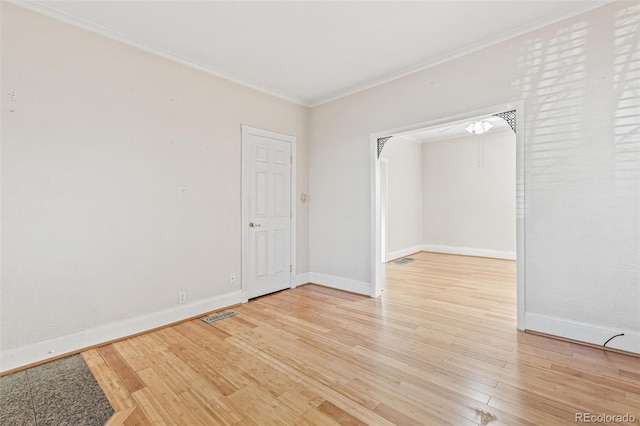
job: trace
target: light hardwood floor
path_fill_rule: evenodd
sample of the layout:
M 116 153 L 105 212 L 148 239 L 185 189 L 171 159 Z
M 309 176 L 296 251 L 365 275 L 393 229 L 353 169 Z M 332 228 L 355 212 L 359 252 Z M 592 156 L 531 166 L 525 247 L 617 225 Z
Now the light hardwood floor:
M 429 253 L 414 254 L 416 261 L 405 265 L 388 264 L 388 287 L 382 298 L 374 299 L 312 285 L 308 285 L 263 297 L 234 308 L 240 314 L 209 324 L 195 320 L 84 352 L 82 354 L 117 412 L 109 424 L 142 425 L 182 424 L 281 425 L 339 424 L 402 425 L 575 425 L 575 413 L 634 415 L 640 420 L 640 358 L 517 331 L 515 327 L 515 263 L 511 261 Z

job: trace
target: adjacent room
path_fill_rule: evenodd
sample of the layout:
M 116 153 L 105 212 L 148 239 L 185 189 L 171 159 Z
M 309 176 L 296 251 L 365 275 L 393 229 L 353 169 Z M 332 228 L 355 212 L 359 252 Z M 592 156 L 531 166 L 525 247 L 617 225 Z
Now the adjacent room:
M 381 169 L 380 192 L 385 194 L 381 209 L 385 216 L 383 234 L 386 247 L 383 251 L 384 259 L 390 261 L 421 251 L 429 251 L 509 259 L 516 260 L 516 136 L 505 119 L 491 115 L 394 136 L 385 143 L 380 155 Z
M 632 424 L 640 419 L 640 8 L 638 1 L 308 2 L 24 1 L 0 1 L 1 36 L 0 425 L 72 424 L 145 425 L 172 424 L 566 425 L 578 423 Z

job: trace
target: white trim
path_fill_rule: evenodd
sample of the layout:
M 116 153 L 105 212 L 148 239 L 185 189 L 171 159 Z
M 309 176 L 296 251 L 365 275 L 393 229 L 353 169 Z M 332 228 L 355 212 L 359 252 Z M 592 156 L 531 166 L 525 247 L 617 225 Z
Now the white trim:
M 388 180 L 388 160 L 381 158 L 380 161 L 380 203 L 381 233 L 381 262 L 385 263 L 389 261 L 388 245 L 389 241 L 388 236 L 388 187 L 389 187 Z M 384 226 L 383 223 L 383 218 L 384 220 Z
M 427 244 L 422 246 L 422 251 L 451 254 L 482 257 L 512 260 L 516 260 L 516 253 L 513 251 L 502 251 L 487 249 L 467 247 L 451 246 Z
M 292 288 L 306 284 L 308 284 L 311 282 L 310 273 L 302 273 L 295 276 L 294 283 L 292 286 Z
M 192 59 L 187 59 L 174 52 L 151 45 L 84 19 L 73 16 L 55 9 L 42 2 L 21 1 L 11 0 L 10 3 L 80 28 L 123 43 L 172 61 L 272 96 L 304 106 L 311 108 L 355 94 L 422 71 L 519 36 L 587 12 L 610 3 L 614 0 L 600 0 L 555 16 L 551 19 L 542 19 L 521 27 L 514 31 L 509 31 L 495 37 L 441 56 L 394 74 L 359 84 L 342 91 L 306 101 L 269 90 L 265 88 L 235 78 Z
M 371 292 L 371 285 L 372 284 L 356 280 L 319 273 L 310 272 L 308 275 L 310 283 L 321 285 L 323 286 L 356 293 L 369 296 Z
M 440 56 L 431 60 L 427 61 L 394 74 L 362 83 L 332 95 L 321 97 L 311 101 L 308 106 L 312 108 L 350 96 L 358 93 L 405 77 L 448 62 L 464 56 L 498 44 L 537 30 L 560 22 L 601 7 L 613 2 L 614 0 L 601 0 L 566 12 L 557 14 L 553 18 L 542 19 L 520 27 L 516 30 L 512 31 L 508 31 L 489 40 L 483 41 Z
M 517 283 L 517 329 L 524 330 L 525 325 L 526 293 L 525 272 L 525 221 L 526 195 L 524 183 L 525 158 L 524 153 L 525 143 L 524 139 L 525 129 L 524 117 L 526 113 L 524 101 L 518 100 L 467 112 L 392 129 L 375 132 L 370 135 L 370 148 L 369 152 L 371 172 L 370 197 L 371 201 L 371 270 L 371 295 L 375 297 L 380 295 L 384 287 L 384 275 L 380 245 L 380 196 L 379 192 L 380 180 L 380 162 L 377 158 L 377 139 L 383 137 L 402 134 L 425 128 L 492 114 L 510 110 L 517 110 L 516 157 L 516 201 L 517 205 L 516 220 Z
M 296 137 L 290 136 L 291 140 L 291 154 L 292 159 L 290 174 L 290 208 L 291 212 L 290 227 L 290 263 L 292 267 L 290 275 L 290 284 L 291 288 L 295 288 L 296 284 L 295 283 L 297 272 L 297 187 L 296 183 L 297 175 L 297 160 L 296 145 L 297 141 Z
M 242 278 L 241 283 L 242 303 L 248 302 L 248 295 L 245 285 L 245 279 L 248 275 L 248 246 L 249 236 L 247 223 L 249 223 L 248 211 L 249 183 L 246 174 L 249 159 L 247 147 L 248 135 L 255 135 L 290 143 L 291 147 L 290 155 L 292 156 L 293 160 L 290 171 L 290 197 L 291 203 L 290 208 L 291 212 L 290 223 L 290 263 L 292 267 L 289 280 L 290 288 L 296 287 L 297 253 L 297 239 L 296 235 L 297 221 L 296 211 L 297 203 L 297 187 L 296 183 L 297 173 L 296 163 L 297 165 L 296 149 L 297 137 L 252 127 L 243 124 L 241 127 L 241 147 L 242 145 L 241 160 L 241 239 L 242 250 L 241 257 L 241 262 Z
M 380 160 L 377 155 L 377 139 L 385 136 L 389 134 L 380 133 L 371 135 L 370 163 L 371 183 L 371 192 L 370 196 L 371 208 L 370 224 L 371 240 L 371 256 L 371 297 L 379 297 L 382 293 L 385 287 L 385 263 L 382 262 L 383 256 L 381 252 L 381 211 L 380 188 L 381 183 Z
M 10 3 L 57 20 L 81 29 L 86 30 L 157 56 L 170 61 L 208 74 L 271 96 L 306 107 L 310 107 L 310 104 L 302 99 L 288 96 L 236 78 L 193 59 L 183 58 L 177 53 L 151 45 L 110 29 L 78 17 L 70 15 L 47 6 L 45 2 L 35 3 L 28 1 L 19 1 L 13 0 L 8 2 Z
M 423 245 L 419 245 L 411 247 L 387 253 L 386 260 L 387 258 L 387 263 L 403 257 L 417 253 L 423 251 L 431 251 L 425 249 Z
M 525 288 L 526 282 L 526 276 L 525 272 L 526 266 L 525 258 L 526 254 L 526 229 L 525 225 L 526 215 L 526 203 L 527 191 L 525 185 L 526 178 L 525 177 L 526 164 L 525 159 L 525 150 L 526 106 L 524 101 L 521 100 L 514 103 L 513 108 L 517 110 L 516 117 L 516 129 L 518 129 L 516 136 L 516 256 L 517 326 L 519 330 L 525 330 L 526 294 Z
M 636 331 L 609 327 L 549 316 L 541 314 L 526 312 L 526 329 L 565 338 L 589 343 L 597 345 L 603 345 L 608 339 L 617 334 L 624 333 L 624 336 L 620 336 L 613 339 L 607 344 L 607 347 L 640 354 L 640 332 Z
M 240 290 L 202 300 L 189 304 L 181 305 L 157 312 L 104 325 L 48 340 L 39 342 L 11 350 L 0 352 L 0 371 L 7 371 L 27 365 L 65 354 L 75 352 L 111 341 L 120 339 L 200 315 L 240 303 Z

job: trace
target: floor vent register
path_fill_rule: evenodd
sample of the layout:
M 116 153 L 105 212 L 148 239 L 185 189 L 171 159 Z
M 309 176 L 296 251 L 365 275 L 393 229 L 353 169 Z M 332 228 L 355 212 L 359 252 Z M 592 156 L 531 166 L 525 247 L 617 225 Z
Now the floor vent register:
M 238 313 L 235 311 L 228 311 L 226 312 L 207 317 L 202 319 L 202 321 L 203 321 L 210 324 L 210 323 L 232 316 L 236 315 Z

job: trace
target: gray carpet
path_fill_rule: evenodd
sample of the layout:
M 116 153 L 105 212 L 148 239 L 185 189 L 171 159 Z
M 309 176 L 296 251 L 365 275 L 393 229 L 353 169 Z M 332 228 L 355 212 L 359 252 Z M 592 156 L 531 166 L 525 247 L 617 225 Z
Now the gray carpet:
M 31 426 L 67 425 L 80 426 L 104 425 L 114 413 L 113 409 L 81 356 L 73 355 L 0 378 L 0 425 Z

